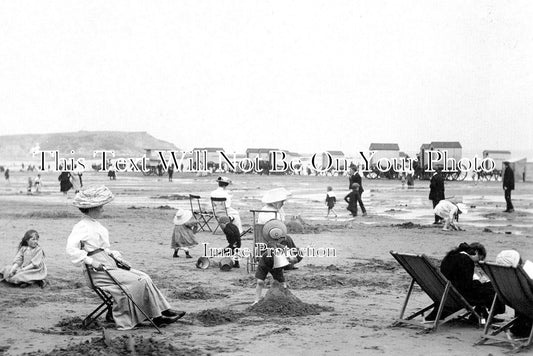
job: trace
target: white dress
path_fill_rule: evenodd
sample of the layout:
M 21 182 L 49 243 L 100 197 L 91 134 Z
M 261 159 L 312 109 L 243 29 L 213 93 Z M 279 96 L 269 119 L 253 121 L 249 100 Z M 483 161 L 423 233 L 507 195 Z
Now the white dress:
M 117 280 L 128 293 L 139 307 L 151 318 L 161 316 L 162 311 L 169 309 L 170 305 L 148 275 L 143 272 L 134 269 L 126 270 L 117 268 L 116 264 L 110 255 L 120 257 L 120 252 L 110 250 L 108 230 L 95 219 L 85 217 L 75 225 L 67 241 L 66 252 L 74 265 L 79 266 L 90 264 L 94 261 L 104 264 L 113 278 Z M 94 284 L 109 292 L 113 297 L 113 317 L 118 329 L 125 330 L 131 329 L 147 319 L 125 295 L 122 291 L 104 271 L 95 271 L 89 269 Z M 88 253 L 102 248 L 102 251 L 88 257 Z M 88 269 L 84 268 L 84 274 Z

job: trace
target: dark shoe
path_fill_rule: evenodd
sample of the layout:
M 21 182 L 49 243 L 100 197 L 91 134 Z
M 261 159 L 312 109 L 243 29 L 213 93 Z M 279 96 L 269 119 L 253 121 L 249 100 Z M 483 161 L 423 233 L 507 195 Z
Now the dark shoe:
M 514 209 L 509 209 L 508 212 L 510 213 L 514 212 Z
M 162 315 L 165 317 L 178 317 L 179 320 L 181 318 L 187 313 L 183 311 L 179 311 L 171 309 L 168 309 L 164 311 L 163 310 Z
M 234 261 L 233 268 L 240 268 L 240 265 L 238 261 Z
M 178 254 L 178 250 L 175 250 L 173 256 L 173 258 L 178 258 L 179 257 Z
M 20 283 L 18 286 L 21 288 L 26 288 L 30 286 L 30 284 L 26 283 Z
M 186 258 L 190 258 L 188 259 L 193 258 L 187 251 L 186 256 Z
M 152 320 L 157 327 L 158 325 L 158 327 L 170 324 L 175 322 L 180 318 L 177 316 L 173 317 L 159 316 L 161 317 L 157 317 Z

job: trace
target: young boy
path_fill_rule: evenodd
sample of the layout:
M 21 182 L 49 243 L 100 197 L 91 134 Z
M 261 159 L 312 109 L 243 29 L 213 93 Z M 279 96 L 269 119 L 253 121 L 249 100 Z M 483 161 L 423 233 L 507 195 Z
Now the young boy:
M 225 235 L 228 242 L 228 246 L 224 249 L 232 250 L 231 251 L 233 255 L 233 268 L 240 268 L 238 256 L 234 255 L 236 249 L 241 247 L 241 239 L 240 235 L 239 230 L 235 224 L 231 220 L 228 216 L 221 216 L 219 219 L 219 223 L 221 228 Z
M 279 253 L 288 247 L 286 241 L 281 242 L 283 238 L 288 237 L 286 227 L 280 220 L 271 220 L 263 226 L 263 237 L 268 246 L 266 251 L 261 256 L 259 260 L 255 276 L 257 278 L 256 291 L 256 297 L 253 306 L 261 299 L 264 282 L 269 272 L 272 275 L 273 279 L 282 284 L 283 288 L 287 287 L 284 277 L 284 268 L 291 264 L 294 264 L 300 261 L 299 255 L 286 257 L 288 258 L 284 265 L 274 268 L 276 251 Z
M 360 199 L 360 194 L 359 189 L 360 185 L 357 183 L 353 183 L 351 187 L 352 191 L 347 195 L 346 195 L 344 199 L 348 204 L 347 210 L 351 213 L 353 217 L 356 217 L 357 215 L 358 210 L 357 206 L 358 202 Z

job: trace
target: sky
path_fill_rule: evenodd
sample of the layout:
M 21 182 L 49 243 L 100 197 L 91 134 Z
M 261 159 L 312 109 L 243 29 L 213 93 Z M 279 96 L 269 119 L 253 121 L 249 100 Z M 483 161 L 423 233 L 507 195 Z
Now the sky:
M 214 146 L 240 152 L 249 147 L 279 148 L 299 152 L 319 152 L 323 150 L 366 151 L 371 142 L 398 143 L 402 151 L 416 152 L 421 144 L 436 141 L 460 141 L 465 152 L 479 153 L 486 149 L 507 150 L 533 158 L 533 1 L 382 1 L 303 0 L 257 1 L 192 0 L 188 1 L 16 1 L 0 0 L 0 134 L 47 133 L 86 130 L 143 131 L 185 149 Z

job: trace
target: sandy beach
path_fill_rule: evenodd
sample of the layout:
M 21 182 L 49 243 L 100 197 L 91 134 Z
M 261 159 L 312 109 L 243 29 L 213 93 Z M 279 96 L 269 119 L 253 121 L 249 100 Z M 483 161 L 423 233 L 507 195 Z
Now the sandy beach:
M 232 180 L 233 206 L 240 212 L 244 228 L 253 226 L 251 209 L 260 209 L 262 192 L 275 187 L 284 187 L 294 193 L 286 206 L 287 215 L 303 221 L 303 233 L 291 233 L 298 247 L 331 248 L 336 251 L 336 257 L 304 258 L 297 270 L 287 272 L 286 277 L 290 291 L 304 302 L 329 308 L 316 315 L 298 316 L 262 316 L 246 310 L 254 299 L 255 277 L 244 267 L 224 272 L 215 267 L 202 270 L 195 267 L 196 259 L 201 256 L 204 242 L 211 247 L 226 247 L 225 235 L 201 232 L 196 235 L 200 244 L 190 250 L 194 259 L 173 258 L 170 244 L 175 208 L 189 208 L 188 193 L 194 193 L 206 198 L 215 187 L 215 176 L 200 177 L 182 173 L 169 182 L 166 176 L 119 175 L 117 181 L 109 181 L 105 174 L 92 172 L 84 174 L 84 185 L 107 185 L 116 196 L 115 201 L 106 206 L 102 222 L 109 230 L 112 248 L 119 250 L 134 267 L 149 274 L 175 309 L 188 311 L 183 319 L 162 329 L 163 334 L 148 326 L 129 331 L 118 331 L 104 322 L 89 330 L 74 328 L 74 317 L 84 318 L 99 302 L 94 292 L 87 287 L 80 269 L 72 265 L 65 254 L 66 238 L 82 214 L 72 206 L 73 191 L 66 198 L 60 193 L 56 173 L 44 173 L 42 194 L 26 195 L 27 173 L 12 172 L 10 184 L 0 182 L 0 262 L 3 266 L 11 263 L 25 230 L 36 229 L 41 236 L 40 243 L 46 254 L 50 284 L 45 288 L 31 287 L 22 289 L 0 284 L 0 354 L 17 355 L 28 353 L 39 355 L 62 348 L 86 350 L 105 334 L 110 341 L 128 338 L 132 344 L 150 340 L 158 354 L 192 354 L 265 355 L 269 354 L 314 355 L 498 355 L 509 348 L 494 346 L 472 346 L 482 335 L 482 329 L 466 323 L 456 322 L 444 325 L 437 333 L 425 333 L 410 327 L 390 327 L 398 316 L 410 282 L 409 276 L 389 254 L 389 250 L 426 255 L 437 260 L 442 259 L 446 252 L 463 241 L 484 243 L 488 252 L 487 260 L 492 261 L 500 250 L 515 248 L 526 258 L 533 258 L 533 184 L 517 182 L 513 196 L 516 212 L 512 214 L 503 213 L 505 206 L 501 182 L 446 181 L 446 196 L 469 205 L 469 214 L 461 217 L 460 224 L 466 230 L 458 232 L 442 231 L 440 226 L 434 226 L 427 181 L 415 181 L 415 189 L 402 189 L 400 181 L 378 180 L 363 180 L 368 216 L 350 219 L 343 198 L 347 193 L 348 177 L 229 175 Z M 327 219 L 324 199 L 328 184 L 336 191 L 338 219 Z M 228 321 L 211 326 L 200 318 L 208 310 L 225 311 Z M 417 288 L 411 310 L 424 306 L 430 300 Z M 252 247 L 253 237 L 250 233 L 243 238 L 243 247 Z M 513 311 L 508 307 L 505 317 L 513 316 Z M 78 344 L 89 341 L 84 347 Z

